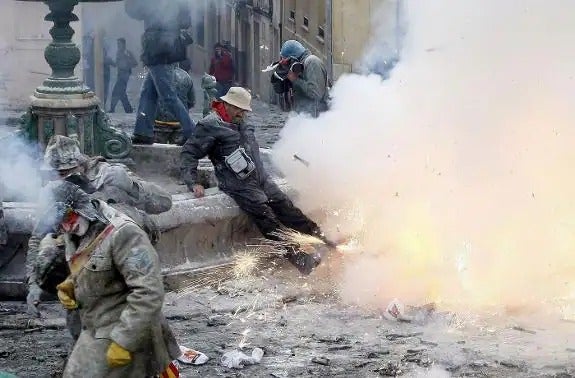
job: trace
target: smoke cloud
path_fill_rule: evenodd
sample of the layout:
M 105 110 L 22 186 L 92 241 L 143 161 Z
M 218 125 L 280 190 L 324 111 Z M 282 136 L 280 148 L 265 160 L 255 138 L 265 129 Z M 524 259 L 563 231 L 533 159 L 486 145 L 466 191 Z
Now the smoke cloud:
M 346 252 L 341 294 L 345 299 L 365 305 L 383 306 L 394 297 L 412 305 L 435 301 L 445 307 L 462 308 L 494 306 L 543 308 L 549 304 L 567 311 L 575 293 L 571 280 L 575 271 L 575 181 L 571 175 L 575 161 L 572 97 L 575 92 L 572 37 L 574 30 L 575 3 L 565 0 L 543 2 L 535 0 L 411 1 L 405 3 L 409 27 L 404 39 L 401 59 L 388 81 L 376 76 L 345 75 L 334 85 L 332 110 L 315 120 L 300 116 L 289 119 L 275 148 L 276 163 L 300 194 L 299 203 L 305 210 L 327 209 L 329 215 L 322 225 L 333 237 L 352 236 L 359 240 L 360 250 Z M 308 168 L 292 159 L 294 152 L 311 163 Z

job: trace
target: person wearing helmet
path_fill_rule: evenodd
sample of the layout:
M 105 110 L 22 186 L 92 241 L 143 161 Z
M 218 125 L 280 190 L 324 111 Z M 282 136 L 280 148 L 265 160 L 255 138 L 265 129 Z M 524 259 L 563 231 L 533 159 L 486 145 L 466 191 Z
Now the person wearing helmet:
M 246 89 L 239 87 L 231 87 L 227 94 L 213 104 L 213 111 L 198 122 L 196 132 L 184 145 L 181 155 L 181 168 L 183 180 L 196 197 L 204 197 L 204 188 L 198 181 L 198 173 L 197 169 L 199 160 L 208 155 L 214 166 L 219 188 L 236 202 L 240 208 L 248 214 L 265 237 L 274 240 L 278 240 L 277 232 L 287 227 L 303 233 L 323 237 L 318 225 L 303 214 L 279 188 L 272 180 L 264 168 L 259 152 L 259 146 L 255 137 L 253 128 L 244 122 L 245 114 L 251 110 L 251 95 Z M 294 248 L 289 250 L 287 257 L 303 274 L 308 274 L 320 263 L 320 255 L 312 256 Z
M 116 210 L 101 200 L 94 200 L 77 186 L 61 180 L 58 185 L 52 188 L 53 205 L 47 209 L 47 214 L 43 218 L 47 223 L 64 235 L 65 252 L 70 274 L 57 288 L 58 297 L 63 306 L 70 310 L 77 309 L 81 317 L 82 330 L 67 361 L 63 377 L 133 377 L 156 376 L 168 371 L 177 372 L 177 367 L 171 362 L 180 356 L 181 352 L 173 334 L 162 312 L 164 293 L 158 255 L 144 232 L 131 218 Z
M 47 206 L 51 203 L 50 191 L 53 185 L 57 185 L 62 180 L 76 184 L 95 198 L 101 199 L 128 215 L 150 234 L 153 241 L 157 236 L 157 228 L 148 214 L 158 214 L 169 210 L 172 205 L 171 195 L 153 183 L 146 182 L 129 171 L 124 165 L 108 163 L 101 157 L 89 157 L 81 153 L 78 143 L 75 139 L 60 135 L 55 135 L 50 139 L 44 155 L 44 170 L 50 170 L 55 173 L 55 180 L 48 183 L 42 191 L 40 198 L 40 208 Z M 40 316 L 38 307 L 42 290 L 54 291 L 51 276 L 54 252 L 46 255 L 39 255 L 39 251 L 41 240 L 56 251 L 63 246 L 63 241 L 57 234 L 52 238 L 45 238 L 47 231 L 37 224 L 29 240 L 26 261 L 28 291 L 27 302 L 29 315 Z M 73 336 L 78 335 L 78 328 L 73 326 L 74 322 L 70 322 L 70 330 Z
M 271 80 L 274 89 L 277 93 L 281 94 L 291 89 L 293 90 L 293 110 L 299 113 L 306 113 L 316 117 L 322 112 L 327 110 L 328 93 L 329 87 L 328 83 L 327 70 L 322 60 L 309 52 L 300 42 L 293 40 L 289 40 L 283 43 L 280 52 L 280 59 L 277 66 L 272 75 Z

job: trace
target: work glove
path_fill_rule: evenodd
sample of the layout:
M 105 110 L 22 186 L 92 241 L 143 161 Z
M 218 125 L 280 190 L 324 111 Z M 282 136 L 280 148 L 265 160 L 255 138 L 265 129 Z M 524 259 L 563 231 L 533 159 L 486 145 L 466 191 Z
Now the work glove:
M 131 362 L 132 358 L 131 357 L 131 353 L 115 342 L 112 342 L 108 348 L 106 356 L 107 358 L 108 365 L 113 368 L 117 367 L 121 367 L 127 365 Z
M 71 310 L 78 308 L 78 305 L 75 299 L 73 280 L 67 279 L 56 286 L 57 292 L 58 297 L 64 308 Z
M 40 318 L 41 314 L 37 306 L 40 304 L 40 297 L 42 293 L 42 289 L 35 283 L 29 284 L 28 294 L 26 299 L 27 303 L 27 313 L 31 316 Z

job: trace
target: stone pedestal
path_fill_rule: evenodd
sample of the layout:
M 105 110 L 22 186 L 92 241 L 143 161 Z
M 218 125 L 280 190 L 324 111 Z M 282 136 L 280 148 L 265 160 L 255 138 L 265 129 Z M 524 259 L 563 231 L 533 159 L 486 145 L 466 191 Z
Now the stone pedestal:
M 45 19 L 54 23 L 50 31 L 53 40 L 45 49 L 45 58 L 53 73 L 36 90 L 31 99 L 31 108 L 22 118 L 22 127 L 24 134 L 31 140 L 36 141 L 44 148 L 52 135 L 59 134 L 77 138 L 84 153 L 90 155 L 101 155 L 111 159 L 126 158 L 131 148 L 131 141 L 127 134 L 113 128 L 104 112 L 100 107 L 100 101 L 90 89 L 85 86 L 73 72 L 81 58 L 80 49 L 72 40 L 74 32 L 69 22 L 78 21 L 78 17 L 72 12 L 80 0 L 43 0 L 50 10 Z M 95 2 L 104 2 L 112 0 L 91 0 Z M 19 0 L 23 1 L 43 1 L 41 0 Z

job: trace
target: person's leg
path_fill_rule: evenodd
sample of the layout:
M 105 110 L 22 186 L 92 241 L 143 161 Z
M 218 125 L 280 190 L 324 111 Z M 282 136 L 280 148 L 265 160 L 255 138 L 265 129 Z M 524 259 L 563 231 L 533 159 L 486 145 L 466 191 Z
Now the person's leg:
M 157 100 L 158 100 L 158 95 L 151 72 L 148 72 L 142 85 L 138 107 L 138 112 L 134 132 L 135 138 L 140 137 L 149 138 L 153 141 L 154 134 L 153 129 Z
M 284 228 L 282 224 L 270 206 L 264 202 L 250 199 L 245 196 L 237 195 L 234 193 L 226 193 L 231 196 L 238 205 L 254 222 L 265 238 L 277 241 L 283 240 L 274 233 Z M 311 273 L 321 260 L 316 257 L 299 250 L 297 245 L 290 245 L 287 242 L 285 246 L 286 252 L 285 256 L 302 274 L 307 275 Z M 263 192 L 258 195 L 254 195 L 252 198 L 264 197 Z
M 119 89 L 120 93 L 119 92 L 119 97 L 125 112 L 126 113 L 132 113 L 133 111 L 132 104 L 131 106 L 127 93 L 128 78 L 127 80 L 126 78 L 122 80 L 121 85 Z
M 264 202 L 249 199 L 245 196 L 237 195 L 234 193 L 228 193 L 238 205 L 254 222 L 264 237 L 271 240 L 279 241 L 280 239 L 276 236 L 273 233 L 281 229 L 282 225 L 269 205 Z
M 177 94 L 174 78 L 175 71 L 169 65 L 158 65 L 150 68 L 150 72 L 159 97 L 163 104 L 170 109 L 173 114 L 175 114 L 182 128 L 183 134 L 185 139 L 188 139 L 191 135 L 195 126 L 190 117 L 188 110 L 179 98 Z
M 263 189 L 268 199 L 268 204 L 282 224 L 299 232 L 311 235 L 319 235 L 321 232 L 318 225 L 306 216 L 300 209 L 296 207 L 286 194 L 282 192 L 280 188 L 271 180 L 267 180 L 263 185 Z
M 117 80 L 113 87 L 110 104 L 109 113 L 113 113 L 115 112 L 115 108 L 119 100 L 120 93 L 119 92 L 119 84 L 120 84 L 119 80 Z

